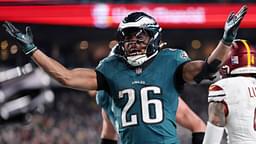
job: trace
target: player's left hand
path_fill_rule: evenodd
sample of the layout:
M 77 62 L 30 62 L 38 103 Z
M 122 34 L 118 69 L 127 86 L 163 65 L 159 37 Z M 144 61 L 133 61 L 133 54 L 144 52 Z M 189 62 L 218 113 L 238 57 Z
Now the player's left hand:
M 232 42 L 236 37 L 239 26 L 242 20 L 247 12 L 248 9 L 246 5 L 243 5 L 241 9 L 236 14 L 233 12 L 232 11 L 226 21 L 224 30 L 224 34 L 222 40 L 225 44 L 230 45 L 231 45 Z
M 31 28 L 27 26 L 26 29 L 26 33 L 24 34 L 20 32 L 21 31 L 17 29 L 14 25 L 9 22 L 5 21 L 7 22 L 4 22 L 3 27 L 5 27 L 7 32 L 13 37 L 22 45 L 22 49 L 23 51 L 26 55 L 29 54 L 37 49 L 37 48 L 33 42 L 33 37 L 32 33 Z

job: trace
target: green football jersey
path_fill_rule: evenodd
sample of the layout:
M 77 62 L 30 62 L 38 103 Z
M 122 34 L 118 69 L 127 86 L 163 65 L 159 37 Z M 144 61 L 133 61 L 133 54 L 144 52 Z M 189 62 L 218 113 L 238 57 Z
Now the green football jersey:
M 118 130 L 121 140 L 123 144 L 174 144 L 179 143 L 176 134 L 176 112 L 178 104 L 178 94 L 175 88 L 174 81 L 174 75 L 178 66 L 187 61 L 190 60 L 184 51 L 176 49 L 162 49 L 144 68 L 138 67 L 134 68 L 129 66 L 124 60 L 124 59 L 115 55 L 106 58 L 101 61 L 97 68 L 97 70 L 103 74 L 107 82 L 109 89 L 109 94 L 112 100 L 112 108 L 116 123 L 117 123 L 116 127 Z
M 112 100 L 111 96 L 107 95 L 109 94 L 103 90 L 99 91 L 97 91 L 96 98 L 96 102 L 100 107 L 104 109 L 104 110 L 107 114 L 109 119 L 113 125 L 113 126 L 117 127 L 115 126 L 116 122 L 116 121 L 113 110 L 112 111 L 112 107 L 115 105 L 112 105 Z

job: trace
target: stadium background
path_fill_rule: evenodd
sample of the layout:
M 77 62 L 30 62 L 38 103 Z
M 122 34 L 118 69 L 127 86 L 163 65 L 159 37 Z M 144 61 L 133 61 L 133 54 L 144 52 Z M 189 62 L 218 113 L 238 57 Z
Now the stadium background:
M 116 44 L 115 37 L 117 23 L 110 21 L 102 21 L 106 12 L 105 7 L 123 7 L 129 9 L 134 4 L 152 7 L 152 3 L 157 3 L 156 6 L 164 6 L 171 9 L 177 7 L 187 10 L 190 6 L 203 8 L 212 10 L 209 15 L 205 10 L 205 15 L 217 16 L 212 18 L 213 22 L 208 21 L 189 23 L 193 18 L 181 21 L 169 21 L 162 23 L 163 29 L 162 39 L 168 44 L 165 47 L 177 48 L 186 50 L 192 59 L 205 59 L 214 48 L 222 36 L 224 24 L 224 22 L 231 9 L 238 10 L 245 1 L 240 0 L 211 0 L 206 2 L 202 0 L 179 0 L 167 1 L 141 0 L 137 1 L 129 0 L 112 0 L 107 3 L 101 0 L 95 1 L 85 0 L 0 0 L 0 21 L 8 20 L 14 22 L 19 28 L 24 30 L 26 25 L 31 26 L 35 39 L 36 45 L 43 51 L 69 68 L 80 67 L 90 67 L 94 68 L 100 60 L 107 55 L 113 45 Z M 53 100 L 36 108 L 37 112 L 32 114 L 32 118 L 30 122 L 25 124 L 20 122 L 10 122 L 7 120 L 0 120 L 0 143 L 13 144 L 19 143 L 22 144 L 31 143 L 36 144 L 40 143 L 47 144 L 53 143 L 62 144 L 95 144 L 99 142 L 101 125 L 100 109 L 96 105 L 95 100 L 89 93 L 72 90 L 60 86 L 52 79 L 48 84 L 36 87 L 25 86 L 27 82 L 34 86 L 44 74 L 34 75 L 38 69 L 28 57 L 27 57 L 18 49 L 19 45 L 11 38 L 7 34 L 4 30 L 4 28 L 0 28 L 0 93 L 6 93 L 8 87 L 13 94 L 4 100 L 0 100 L 0 107 L 1 119 L 3 119 L 2 112 L 6 103 L 27 95 L 35 97 L 43 90 L 47 89 L 52 91 L 54 96 Z M 206 82 L 199 85 L 186 86 L 184 91 L 182 97 L 197 114 L 206 122 L 207 120 L 207 88 L 210 83 Z M 238 33 L 238 38 L 248 39 L 255 47 L 256 23 L 256 11 L 252 9 L 256 7 L 253 0 L 247 1 L 249 7 L 249 11 Z M 65 19 L 65 13 L 72 13 L 73 6 L 79 6 L 78 10 L 87 7 L 92 8 L 98 6 L 97 16 L 98 22 L 88 19 L 89 23 L 80 20 L 87 17 L 82 17 L 94 14 L 76 12 Z M 19 78 L 5 78 L 8 74 L 7 70 L 13 69 L 18 66 L 22 68 L 28 63 L 32 63 L 32 68 L 26 75 Z M 189 130 L 178 127 L 178 131 L 182 144 L 189 144 L 191 137 Z M 64 9 L 55 9 L 55 11 L 45 11 L 44 7 L 69 6 Z M 38 18 L 35 12 L 39 12 Z M 14 83 L 21 83 L 18 86 Z M 57 10 L 64 11 L 58 13 Z M 220 17 L 222 19 L 213 19 Z

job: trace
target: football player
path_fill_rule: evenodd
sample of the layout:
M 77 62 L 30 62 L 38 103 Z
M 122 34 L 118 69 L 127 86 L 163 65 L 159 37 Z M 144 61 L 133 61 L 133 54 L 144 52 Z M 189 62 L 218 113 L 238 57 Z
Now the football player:
M 113 104 L 113 111 L 115 114 L 121 140 L 123 144 L 174 144 L 179 143 L 176 132 L 176 112 L 178 104 L 178 90 L 182 87 L 185 82 L 189 83 L 195 81 L 199 82 L 203 79 L 210 77 L 215 73 L 226 59 L 226 55 L 230 50 L 231 43 L 235 39 L 240 23 L 247 12 L 247 6 L 243 6 L 238 13 L 231 13 L 226 22 L 224 32 L 222 39 L 206 61 L 191 61 L 185 51 L 176 49 L 166 49 L 160 50 L 161 28 L 154 18 L 143 12 L 132 12 L 122 20 L 118 27 L 117 33 L 118 47 L 120 52 L 119 56 L 115 55 L 106 58 L 102 60 L 96 69 L 84 68 L 77 68 L 69 70 L 55 60 L 49 57 L 39 49 L 36 46 L 33 41 L 31 29 L 27 26 L 26 33 L 22 33 L 9 22 L 5 22 L 4 26 L 7 32 L 16 39 L 20 43 L 25 54 L 30 56 L 37 64 L 56 80 L 65 86 L 70 88 L 88 91 L 89 90 L 103 90 L 112 96 Z
M 209 88 L 209 98 L 208 96 L 209 106 L 208 110 L 209 114 L 209 120 L 207 124 L 207 128 L 204 140 L 204 144 L 220 144 L 223 134 L 224 128 L 227 130 L 229 143 L 234 144 L 256 144 L 256 78 L 255 80 L 256 72 L 256 50 L 249 42 L 245 40 L 238 39 L 233 42 L 232 47 L 229 58 L 226 63 L 221 69 L 220 72 L 223 78 L 220 80 L 212 84 Z

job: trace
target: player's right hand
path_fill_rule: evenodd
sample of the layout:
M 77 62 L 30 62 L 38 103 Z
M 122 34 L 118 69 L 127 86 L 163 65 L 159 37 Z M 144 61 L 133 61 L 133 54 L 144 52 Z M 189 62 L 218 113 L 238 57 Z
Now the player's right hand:
M 6 30 L 9 34 L 10 35 L 16 39 L 22 46 L 22 50 L 26 55 L 30 54 L 36 50 L 37 48 L 33 42 L 33 36 L 31 30 L 31 28 L 27 26 L 26 28 L 26 32 L 25 34 L 21 33 L 19 29 L 17 29 L 14 25 L 9 22 L 5 21 L 7 22 L 4 22 L 3 27 L 5 27 Z
M 246 5 L 243 5 L 241 9 L 236 14 L 233 12 L 232 11 L 226 21 L 224 30 L 224 34 L 222 40 L 225 44 L 230 45 L 231 45 L 232 42 L 236 37 L 239 26 L 242 20 L 247 12 L 248 9 Z

